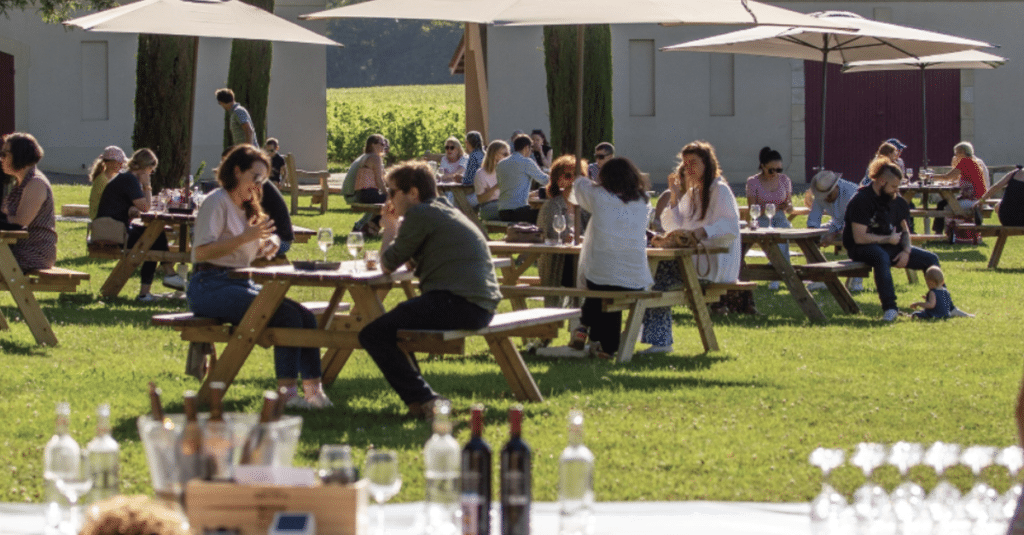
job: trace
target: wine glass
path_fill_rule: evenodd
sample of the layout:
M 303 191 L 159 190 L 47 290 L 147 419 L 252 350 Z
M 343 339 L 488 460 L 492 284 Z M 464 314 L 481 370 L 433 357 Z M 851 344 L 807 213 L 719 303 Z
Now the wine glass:
M 761 205 L 755 204 L 749 205 L 749 210 L 751 221 L 751 229 L 758 229 L 758 220 L 761 215 Z
M 858 467 L 863 471 L 865 478 L 865 483 L 854 492 L 854 509 L 859 522 L 864 526 L 870 528 L 877 525 L 888 517 L 891 511 L 891 503 L 885 490 L 872 479 L 874 470 L 883 464 L 887 456 L 887 449 L 883 444 L 873 443 L 859 443 L 851 460 L 851 464 Z
M 772 203 L 766 203 L 764 206 L 764 213 L 767 219 L 768 223 L 768 228 L 771 229 L 773 228 L 773 219 L 776 213 L 776 205 Z
M 323 227 L 318 230 L 317 241 L 319 247 L 323 253 L 325 263 L 327 260 L 327 252 L 334 243 L 334 236 L 332 228 L 327 227 Z
M 914 530 L 911 526 L 916 526 L 926 520 L 924 513 L 924 503 L 925 493 L 922 487 L 908 477 L 909 470 L 920 463 L 923 457 L 923 448 L 920 444 L 900 441 L 891 447 L 888 463 L 893 465 L 899 470 L 904 482 L 892 491 L 891 497 L 894 513 L 901 526 L 901 533 L 908 533 Z
M 1015 509 L 1022 493 L 1022 486 L 1018 478 L 1018 473 L 1024 465 L 1024 449 L 1017 445 L 1013 445 L 1003 449 L 997 454 L 995 459 L 996 463 L 1007 468 L 1009 472 L 1009 478 L 1012 486 L 1006 491 L 1001 499 L 1001 515 L 1003 519 L 1008 520 L 1012 518 Z
M 318 475 L 324 484 L 349 484 L 355 482 L 355 472 L 350 445 L 326 444 L 321 447 L 318 463 Z
M 558 233 L 557 243 L 560 244 L 562 243 L 562 233 L 566 228 L 566 222 L 564 214 L 555 214 L 552 221 L 552 226 L 554 230 Z
M 840 516 L 847 505 L 846 499 L 830 484 L 830 475 L 833 470 L 843 464 L 845 456 L 843 449 L 828 449 L 820 447 L 812 452 L 809 459 L 811 464 L 819 467 L 823 471 L 822 489 L 818 496 L 811 502 L 811 525 L 821 529 L 815 529 L 814 532 L 831 533 L 839 533 Z
M 384 527 L 383 504 L 398 493 L 402 484 L 396 451 L 387 450 L 370 449 L 367 454 L 365 465 L 365 476 L 369 482 L 368 491 L 377 504 L 377 535 L 384 535 Z
M 958 463 L 960 446 L 956 444 L 949 444 L 937 441 L 925 451 L 924 463 L 934 468 L 939 481 L 925 499 L 932 519 L 935 525 L 946 525 L 957 516 L 957 511 L 960 501 L 960 491 L 944 477 L 946 469 Z
M 56 474 L 54 482 L 57 489 L 68 501 L 70 505 L 70 517 L 67 533 L 77 534 L 81 526 L 81 516 L 78 505 L 79 499 L 89 492 L 93 485 L 93 479 L 89 468 L 88 457 L 83 454 L 77 466 L 66 472 Z
M 971 520 L 975 527 L 986 524 L 990 521 L 990 512 L 996 505 L 998 498 L 998 494 L 983 478 L 982 471 L 992 464 L 997 451 L 995 447 L 989 446 L 979 446 L 975 445 L 965 449 L 961 456 L 961 462 L 970 468 L 975 479 L 975 483 L 963 500 L 966 515 Z
M 356 261 L 354 270 L 357 274 L 360 270 L 359 261 L 362 257 L 361 252 L 364 245 L 364 238 L 362 232 L 353 232 L 348 235 L 346 244 L 348 252 Z

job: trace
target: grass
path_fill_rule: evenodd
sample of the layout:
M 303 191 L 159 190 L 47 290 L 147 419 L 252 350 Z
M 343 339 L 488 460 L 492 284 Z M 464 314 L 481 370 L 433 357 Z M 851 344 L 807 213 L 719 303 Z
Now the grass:
M 1024 295 L 1017 281 L 1024 268 L 1022 241 L 1011 239 L 997 272 L 985 269 L 993 239 L 980 246 L 935 245 L 957 306 L 979 317 L 931 323 L 905 320 L 883 325 L 873 283 L 855 298 L 864 311 L 858 315 L 845 315 L 827 293 L 815 293 L 830 321 L 824 325 L 808 323 L 786 291 L 769 292 L 762 283 L 755 294 L 761 317 L 724 317 L 714 319 L 721 350 L 704 354 L 688 309 L 675 308 L 675 352 L 660 357 L 637 356 L 632 363 L 546 361 L 528 357 L 528 365 L 547 401 L 526 405 L 524 436 L 534 451 L 534 500 L 556 500 L 557 459 L 565 441 L 565 417 L 570 407 L 582 408 L 586 416 L 586 442 L 596 454 L 596 491 L 599 500 L 694 500 L 807 501 L 819 491 L 820 476 L 806 458 L 818 446 L 852 449 L 859 442 L 936 441 L 1006 446 L 1015 442 L 1012 408 L 1021 371 L 1020 304 Z M 149 326 L 151 314 L 186 309 L 183 301 L 136 305 L 137 276 L 116 299 L 102 299 L 96 294 L 114 264 L 86 257 L 83 223 L 60 222 L 59 266 L 90 272 L 92 279 L 76 295 L 41 294 L 39 300 L 61 343 L 55 348 L 38 348 L 8 294 L 0 295 L 0 306 L 12 329 L 0 334 L 6 377 L 0 389 L 0 440 L 10 468 L 0 472 L 0 501 L 42 501 L 42 448 L 52 432 L 54 403 L 66 399 L 72 401 L 72 433 L 83 445 L 93 433 L 95 405 L 111 402 L 115 435 L 122 447 L 122 486 L 125 493 L 151 492 L 134 418 L 147 412 L 146 381 L 158 382 L 170 412 L 181 412 L 181 393 L 199 384 L 183 374 L 185 345 L 173 331 Z M 296 465 L 313 466 L 321 443 L 351 443 L 358 463 L 371 444 L 398 449 L 405 482 L 398 501 L 422 500 L 424 487 L 421 448 L 431 432 L 426 424 L 401 418 L 404 408 L 365 353 L 357 351 L 329 392 L 335 409 L 306 414 Z M 506 413 L 514 399 L 482 340 L 470 340 L 469 354 L 422 361 L 425 376 L 435 389 L 452 399 L 457 412 L 456 438 L 463 444 L 468 438 L 468 407 L 476 401 L 487 405 L 485 437 L 497 451 L 507 438 Z M 228 410 L 257 411 L 262 390 L 274 387 L 271 351 L 256 347 L 227 396 Z M 324 216 L 299 216 L 294 222 L 307 227 L 333 226 L 339 244 L 357 216 L 338 204 Z M 912 286 L 896 271 L 898 302 L 905 307 L 925 293 L 923 283 Z M 86 202 L 88 190 L 83 186 L 56 186 L 57 204 Z M 839 488 L 851 493 L 863 478 L 847 466 L 836 475 Z M 292 258 L 312 258 L 320 253 L 313 244 L 297 245 Z M 306 290 L 298 299 L 326 299 L 326 291 Z M 935 477 L 923 470 L 915 476 L 929 489 Z M 334 260 L 343 256 L 342 246 L 330 250 Z M 970 477 L 961 469 L 958 481 L 965 486 Z M 889 485 L 899 479 L 890 469 Z

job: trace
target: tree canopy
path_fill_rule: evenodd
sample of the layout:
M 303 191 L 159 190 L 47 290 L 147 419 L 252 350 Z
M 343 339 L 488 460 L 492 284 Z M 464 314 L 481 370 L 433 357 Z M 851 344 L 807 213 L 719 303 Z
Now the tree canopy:
M 0 0 L 0 14 L 8 18 L 10 10 L 24 10 L 34 7 L 45 22 L 56 23 L 70 18 L 74 11 L 82 9 L 87 10 L 101 10 L 117 5 L 117 1 L 111 0 Z

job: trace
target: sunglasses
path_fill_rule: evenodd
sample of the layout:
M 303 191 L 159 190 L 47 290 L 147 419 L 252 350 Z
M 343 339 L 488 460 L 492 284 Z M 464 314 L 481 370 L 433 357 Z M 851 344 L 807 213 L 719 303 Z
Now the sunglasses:
M 387 188 L 386 189 L 387 195 L 389 198 L 394 196 L 397 192 L 397 189 L 389 187 Z
M 766 168 L 766 172 L 769 174 L 774 174 L 781 173 L 783 172 L 783 168 Z
M 458 148 L 455 146 L 447 146 L 446 145 L 445 150 L 455 150 Z
M 602 160 L 609 157 L 609 155 L 607 154 L 594 153 L 596 154 L 594 156 L 595 160 Z

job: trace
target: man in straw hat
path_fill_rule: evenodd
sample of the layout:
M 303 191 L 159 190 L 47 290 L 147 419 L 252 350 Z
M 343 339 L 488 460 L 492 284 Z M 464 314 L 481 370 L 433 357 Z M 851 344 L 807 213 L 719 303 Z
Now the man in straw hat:
M 829 246 L 841 241 L 845 222 L 845 215 L 847 204 L 857 191 L 857 185 L 841 178 L 841 174 L 825 170 L 816 174 L 812 180 L 808 189 L 809 198 L 805 199 L 810 209 L 807 221 L 807 228 L 820 228 L 823 214 L 828 214 L 832 218 L 826 226 L 829 233 L 822 237 L 822 246 Z M 848 278 L 847 285 L 850 291 L 858 292 L 863 290 L 862 277 Z M 824 283 L 818 282 L 807 286 L 812 290 L 825 288 Z

